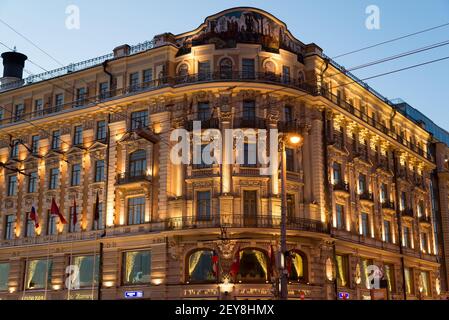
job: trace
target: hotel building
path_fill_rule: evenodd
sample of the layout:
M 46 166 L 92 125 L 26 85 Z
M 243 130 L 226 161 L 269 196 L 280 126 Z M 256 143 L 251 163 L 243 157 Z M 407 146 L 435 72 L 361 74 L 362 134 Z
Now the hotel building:
M 278 271 L 269 252 L 280 249 L 281 193 L 287 192 L 287 245 L 290 256 L 288 299 L 368 299 L 372 297 L 391 299 L 438 299 L 442 296 L 439 253 L 434 230 L 435 219 L 431 196 L 431 175 L 437 165 L 430 149 L 431 135 L 418 124 L 396 110 L 395 105 L 326 56 L 317 44 L 304 44 L 293 36 L 282 21 L 262 10 L 251 8 L 233 8 L 210 16 L 195 30 L 177 35 L 166 33 L 136 46 L 120 45 L 110 54 L 23 79 L 22 72 L 25 56 L 18 53 L 3 54 L 4 71 L 0 93 L 0 299 L 122 299 L 129 297 L 148 299 L 274 299 L 276 294 Z M 192 133 L 194 120 L 201 121 L 202 130 L 215 129 L 223 133 L 227 129 L 278 129 L 281 134 L 294 131 L 302 136 L 302 146 L 286 148 L 286 190 L 282 190 L 281 176 L 277 169 L 270 175 L 260 175 L 260 165 L 247 162 L 254 150 L 253 142 L 245 139 L 243 150 L 224 145 L 224 152 L 243 153 L 242 164 L 175 164 L 169 155 L 176 142 L 169 140 L 174 129 L 183 128 Z M 384 290 L 376 292 L 369 289 L 371 265 L 381 271 Z M 50 211 L 53 198 L 68 223 L 64 224 Z M 67 289 L 67 283 L 79 273 L 79 287 Z M 238 274 L 230 276 L 231 266 L 238 256 Z M 36 212 L 39 228 L 29 214 L 33 206 Z

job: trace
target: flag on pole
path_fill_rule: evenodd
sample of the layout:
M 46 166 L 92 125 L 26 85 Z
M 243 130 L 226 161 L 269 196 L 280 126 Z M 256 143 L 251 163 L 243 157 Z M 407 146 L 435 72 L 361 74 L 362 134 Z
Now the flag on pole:
M 216 278 L 217 276 L 218 278 L 219 264 L 218 266 L 219 258 L 217 253 L 214 249 L 212 259 L 212 266 L 213 272 Z
M 239 246 L 234 256 L 234 258 L 231 266 L 230 275 L 235 278 L 237 275 L 239 271 L 240 263 L 240 246 Z
M 98 190 L 96 194 L 96 199 L 94 209 L 94 221 L 97 221 L 98 222 L 100 218 L 99 205 L 99 197 Z
M 34 206 L 32 206 L 29 216 L 32 221 L 34 221 L 35 229 L 39 228 L 38 216 L 37 214 Z
M 61 223 L 63 224 L 67 224 L 67 222 L 63 215 L 60 212 L 59 208 L 56 203 L 54 198 L 52 198 L 52 202 L 50 212 L 53 215 L 57 215 L 59 218 Z
M 74 227 L 76 226 L 78 221 L 77 218 L 77 207 L 76 200 L 74 197 L 73 208 L 73 215 L 72 222 Z

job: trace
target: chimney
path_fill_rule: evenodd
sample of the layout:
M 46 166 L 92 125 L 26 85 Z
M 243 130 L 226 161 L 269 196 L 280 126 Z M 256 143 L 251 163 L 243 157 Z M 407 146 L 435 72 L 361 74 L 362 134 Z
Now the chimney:
M 27 60 L 27 56 L 18 52 L 12 51 L 14 52 L 4 52 L 1 56 L 3 60 L 3 65 L 4 67 L 3 72 L 3 76 L 0 80 L 0 89 L 9 89 L 22 84 L 21 80 L 23 79 L 23 72 L 25 61 Z

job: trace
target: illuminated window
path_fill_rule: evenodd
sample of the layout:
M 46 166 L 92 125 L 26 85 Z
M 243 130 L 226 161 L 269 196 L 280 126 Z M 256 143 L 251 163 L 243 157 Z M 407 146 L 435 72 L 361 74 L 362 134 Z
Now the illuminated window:
M 403 229 L 403 246 L 409 248 L 411 247 L 411 234 L 410 227 L 406 226 L 404 226 Z
M 345 229 L 345 213 L 344 206 L 339 204 L 337 204 L 336 207 L 336 227 L 339 229 Z
M 98 141 L 102 141 L 106 139 L 107 128 L 106 125 L 106 121 L 102 120 L 97 122 L 96 139 Z
M 59 173 L 59 169 L 57 168 L 52 168 L 51 170 L 50 168 L 49 185 L 49 189 L 55 189 L 58 187 Z
M 188 258 L 188 282 L 214 282 L 218 279 L 216 273 L 214 270 L 214 261 L 213 263 L 214 251 L 212 250 L 198 250 L 190 254 Z
M 337 285 L 341 287 L 345 287 L 349 286 L 349 267 L 348 256 L 338 255 L 336 255 L 337 269 Z
M 307 267 L 307 263 L 306 256 L 302 253 L 295 251 L 290 251 L 289 256 L 287 260 L 287 264 L 286 264 L 289 276 L 289 280 L 296 281 L 303 281 L 301 282 L 307 281 L 306 272 Z
M 131 114 L 131 130 L 134 130 L 140 128 L 144 128 L 148 126 L 148 111 L 146 110 L 141 110 L 143 111 L 139 111 L 133 112 Z
M 229 58 L 225 58 L 220 61 L 219 70 L 220 68 L 220 78 L 223 79 L 231 79 L 232 77 L 232 72 L 233 64 L 231 59 Z
M 419 282 L 420 289 L 423 295 L 426 296 L 430 296 L 431 294 L 430 277 L 429 272 L 425 271 L 421 271 L 420 274 L 420 284 Z
M 334 162 L 333 165 L 333 183 L 336 184 L 336 185 L 341 183 L 342 181 L 342 171 L 341 164 L 337 162 Z
M 391 232 L 391 222 L 388 220 L 384 220 L 384 241 L 388 243 L 391 243 L 392 241 Z
M 413 269 L 406 267 L 404 269 L 405 279 L 406 289 L 406 293 L 410 295 L 414 294 L 415 290 L 414 289 L 414 276 Z
M 8 289 L 8 281 L 10 268 L 10 264 L 8 263 L 0 263 L 0 291 L 4 291 Z
M 395 272 L 394 265 L 390 264 L 385 264 L 384 267 L 384 276 L 387 281 L 388 286 L 388 290 L 391 292 L 395 292 Z
M 239 271 L 237 275 L 237 280 L 244 282 L 264 282 L 269 280 L 269 276 L 268 261 L 267 257 L 265 253 L 259 250 L 255 249 L 244 249 L 239 252 L 240 256 L 240 260 Z
M 10 196 L 15 196 L 17 193 L 17 176 L 15 175 L 11 175 L 9 176 L 8 177 L 8 184 L 7 195 Z
M 123 284 L 128 285 L 142 284 L 149 283 L 151 279 L 151 251 L 134 251 L 132 252 L 125 252 L 123 259 L 123 273 Z
M 367 237 L 370 235 L 369 220 L 369 214 L 365 212 L 362 212 L 361 215 L 361 234 L 366 237 Z
M 145 198 L 143 197 L 134 197 L 128 199 L 128 205 L 127 209 L 128 213 L 128 225 L 133 225 L 142 224 L 144 223 L 145 209 Z
M 373 288 L 374 282 L 373 284 L 374 278 L 373 276 L 370 280 L 370 275 L 373 273 L 368 269 L 370 268 L 368 267 L 373 265 L 373 260 L 369 259 L 363 259 L 365 258 L 361 259 L 361 268 L 362 284 L 366 287 L 364 288 L 369 289 Z
M 48 259 L 43 259 L 41 260 L 29 260 L 27 264 L 26 272 L 25 289 L 27 290 L 40 289 L 44 289 L 48 288 L 51 284 L 52 274 L 52 260 Z
M 76 266 L 79 272 L 78 276 L 80 288 L 90 287 L 98 283 L 99 267 L 99 257 L 97 254 L 95 257 L 91 255 L 92 256 L 74 256 L 69 264 Z
M 71 186 L 76 186 L 80 185 L 81 175 L 81 165 L 79 164 L 74 164 L 72 165 L 71 178 Z
M 147 167 L 146 156 L 146 151 L 144 150 L 138 150 L 130 154 L 129 159 L 129 176 L 132 177 L 138 177 L 145 176 L 146 174 Z
M 5 230 L 4 232 L 5 240 L 10 240 L 14 239 L 15 220 L 15 215 L 6 215 L 5 218 Z

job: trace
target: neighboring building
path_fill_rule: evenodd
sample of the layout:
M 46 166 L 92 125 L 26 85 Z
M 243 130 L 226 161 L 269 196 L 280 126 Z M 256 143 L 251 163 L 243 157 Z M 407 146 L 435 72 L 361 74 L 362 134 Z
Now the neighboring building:
M 446 298 L 449 290 L 449 197 L 449 132 L 435 124 L 433 121 L 401 99 L 395 101 L 397 110 L 419 124 L 432 135 L 433 139 L 432 146 L 432 152 L 434 155 L 436 163 L 436 169 L 432 174 L 432 202 L 434 221 L 435 221 L 434 228 L 437 252 L 441 258 L 441 288 L 446 294 Z
M 288 296 L 293 299 L 335 299 L 343 292 L 349 294 L 349 299 L 366 299 L 371 295 L 366 283 L 370 264 L 382 268 L 390 299 L 440 299 L 438 260 L 430 192 L 431 174 L 436 165 L 428 147 L 432 135 L 400 113 L 394 113 L 394 105 L 363 83 L 354 83 L 354 77 L 324 55 L 318 45 L 302 43 L 293 36 L 282 21 L 259 9 L 233 8 L 208 17 L 198 29 L 178 35 L 167 33 L 155 37 L 153 41 L 134 46 L 122 45 L 111 54 L 21 80 L 21 56 L 6 57 L 8 69 L 0 87 L 0 214 L 0 299 L 123 299 L 127 290 L 151 299 L 192 298 L 235 299 L 272 298 L 276 275 L 268 252 L 279 247 L 281 190 L 277 169 L 272 176 L 260 176 L 258 167 L 246 162 L 242 164 L 207 164 L 183 165 L 170 162 L 170 133 L 176 128 L 192 129 L 192 120 L 201 120 L 203 129 L 251 128 L 256 130 L 277 128 L 282 132 L 295 130 L 303 136 L 303 147 L 287 149 L 288 248 L 293 256 Z M 69 263 L 79 267 L 82 282 L 79 290 L 67 291 L 65 272 Z M 53 198 L 69 224 L 61 224 L 58 217 L 49 214 Z M 226 282 L 235 256 L 241 257 L 237 277 Z M 36 230 L 28 213 L 34 205 L 40 222 Z M 213 262 L 218 256 L 219 271 L 217 276 Z

